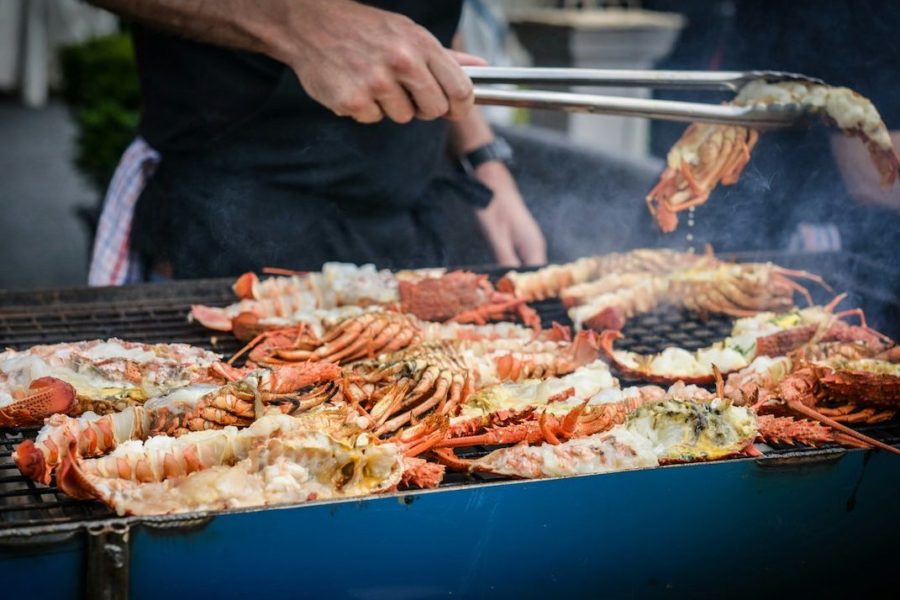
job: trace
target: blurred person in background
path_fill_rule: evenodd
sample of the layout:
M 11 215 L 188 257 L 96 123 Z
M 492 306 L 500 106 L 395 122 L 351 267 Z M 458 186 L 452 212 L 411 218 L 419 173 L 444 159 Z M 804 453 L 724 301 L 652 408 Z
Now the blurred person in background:
M 506 167 L 511 154 L 473 105 L 472 85 L 459 64 L 483 64 L 479 59 L 449 50 L 459 19 L 463 0 L 381 0 L 377 2 L 286 0 L 261 4 L 240 0 L 210 3 L 197 0 L 92 0 L 131 21 L 143 97 L 139 136 L 126 151 L 105 198 L 89 278 L 91 285 L 116 284 L 139 280 L 148 275 L 177 278 L 226 276 L 268 265 L 317 270 L 324 261 L 373 262 L 384 268 L 466 263 L 478 256 L 477 226 L 499 264 L 509 265 L 545 263 L 545 241 Z M 454 158 L 468 166 L 464 173 Z
M 900 185 L 884 191 L 879 186 L 879 177 L 862 142 L 815 122 L 811 128 L 763 133 L 738 184 L 728 187 L 720 186 L 705 205 L 696 208 L 694 228 L 683 228 L 673 236 L 691 235 L 697 248 L 710 241 L 717 250 L 782 249 L 805 251 L 847 250 L 894 263 L 894 243 L 900 223 Z M 900 14 L 900 3 L 875 0 L 841 0 L 780 2 L 773 0 L 745 0 L 722 2 L 653 0 L 644 4 L 654 8 L 686 12 L 690 22 L 673 52 L 659 68 L 717 70 L 779 70 L 819 77 L 832 86 L 847 86 L 873 101 L 891 132 L 895 147 L 900 147 Z M 685 127 L 673 124 L 654 123 L 653 150 L 663 157 Z M 710 102 L 716 95 L 667 92 L 658 96 Z

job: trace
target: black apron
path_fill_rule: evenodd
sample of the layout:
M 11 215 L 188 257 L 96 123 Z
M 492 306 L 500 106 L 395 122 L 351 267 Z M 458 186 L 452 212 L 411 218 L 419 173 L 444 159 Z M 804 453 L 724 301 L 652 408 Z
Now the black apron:
M 479 262 L 488 257 L 484 243 L 472 243 L 476 237 L 471 205 L 488 202 L 491 192 L 454 169 L 446 153 L 448 123 L 444 120 L 365 125 L 337 117 L 308 97 L 291 69 L 263 57 L 199 44 L 140 29 L 134 35 L 147 103 L 140 132 L 161 154 L 163 160 L 137 203 L 132 245 L 150 263 L 171 262 L 175 278 L 225 276 L 267 266 L 317 270 L 324 261 L 371 262 L 391 268 Z M 383 2 L 419 21 L 448 46 L 459 17 L 460 2 Z

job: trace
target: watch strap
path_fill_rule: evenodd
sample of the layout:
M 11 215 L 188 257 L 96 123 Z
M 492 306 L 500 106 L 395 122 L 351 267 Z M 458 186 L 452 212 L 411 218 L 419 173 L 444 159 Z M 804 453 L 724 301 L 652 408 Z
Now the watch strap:
M 492 141 L 477 148 L 467 153 L 459 160 L 466 172 L 471 172 L 479 166 L 487 162 L 497 160 L 509 166 L 513 166 L 513 152 L 506 140 L 500 137 L 496 137 Z

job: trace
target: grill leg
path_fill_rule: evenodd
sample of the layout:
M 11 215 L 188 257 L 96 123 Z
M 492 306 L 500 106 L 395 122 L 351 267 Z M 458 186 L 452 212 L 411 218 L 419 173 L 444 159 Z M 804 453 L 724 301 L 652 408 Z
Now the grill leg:
M 103 600 L 126 600 L 128 596 L 130 556 L 129 533 L 129 524 L 105 523 L 94 527 L 89 527 L 87 532 L 85 597 Z

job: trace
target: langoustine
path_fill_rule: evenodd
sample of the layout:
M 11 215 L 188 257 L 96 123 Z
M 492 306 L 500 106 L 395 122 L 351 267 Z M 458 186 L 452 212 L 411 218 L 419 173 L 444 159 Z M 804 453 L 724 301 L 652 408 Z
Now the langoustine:
M 695 123 L 689 126 L 667 155 L 667 167 L 657 184 L 646 196 L 647 206 L 662 231 L 671 232 L 677 228 L 679 212 L 704 203 L 718 184 L 731 185 L 737 182 L 759 137 L 759 131 L 740 126 Z M 796 82 L 767 83 L 763 81 L 754 81 L 745 86 L 732 103 L 743 106 L 766 104 L 797 104 L 809 113 L 822 115 L 827 124 L 838 127 L 847 135 L 859 137 L 864 143 L 880 175 L 882 187 L 890 187 L 895 183 L 900 172 L 900 160 L 894 148 L 887 128 L 874 106 L 869 100 L 847 88 Z
M 485 471 L 529 478 L 542 471 L 545 476 L 580 473 L 592 467 L 602 473 L 612 462 L 607 446 L 616 444 L 613 438 L 595 437 L 626 424 L 656 449 L 655 458 L 663 461 L 710 460 L 748 451 L 756 434 L 755 415 L 727 399 L 717 397 L 703 389 L 678 383 L 667 391 L 652 385 L 622 389 L 604 368 L 595 363 L 581 367 L 576 373 L 542 382 L 535 381 L 501 385 L 479 391 L 467 400 L 459 417 L 452 419 L 445 438 L 435 444 L 432 450 L 440 460 L 452 468 Z M 503 445 L 518 444 L 471 462 L 460 460 L 453 452 L 453 448 L 483 445 Z M 513 473 L 508 470 L 510 461 L 527 466 L 529 470 Z M 545 460 L 549 470 L 539 471 Z M 636 456 L 633 452 L 625 451 L 625 456 Z

